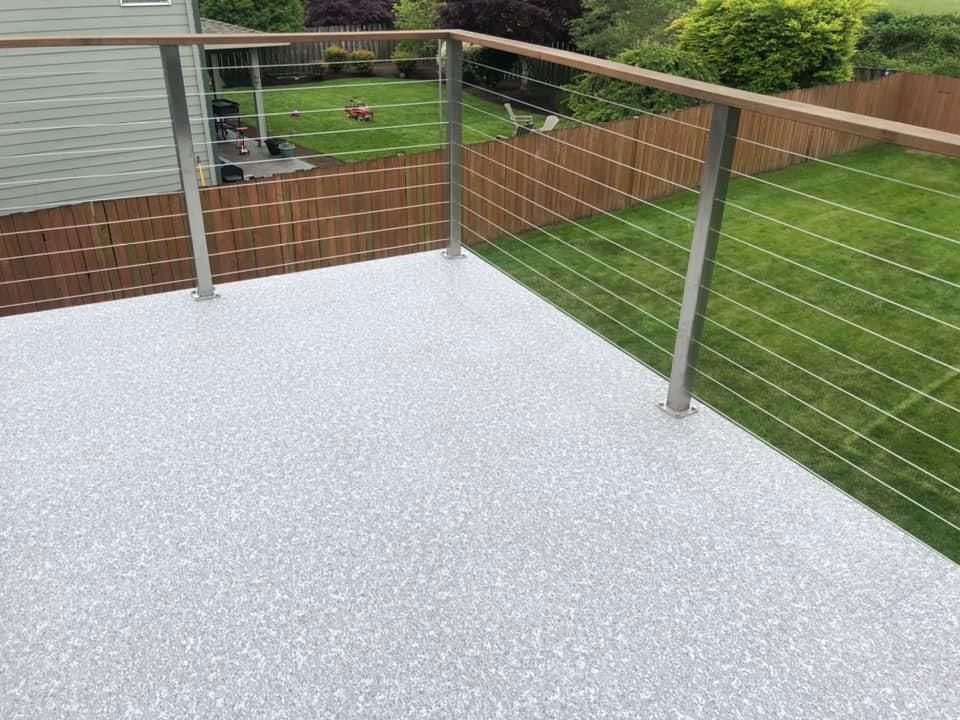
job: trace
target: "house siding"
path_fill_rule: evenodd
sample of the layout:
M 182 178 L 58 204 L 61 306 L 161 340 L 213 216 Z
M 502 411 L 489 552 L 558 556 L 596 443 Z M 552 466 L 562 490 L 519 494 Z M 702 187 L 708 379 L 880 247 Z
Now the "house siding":
M 170 192 L 180 187 L 164 81 L 157 47 L 82 48 L 0 49 L 0 214 L 103 198 Z M 0 0 L 0 27 L 4 36 L 61 35 L 142 35 L 183 34 L 196 32 L 197 17 L 191 0 L 174 0 L 170 5 L 121 6 L 120 0 L 70 0 L 69 6 L 45 7 L 22 0 Z M 206 165 L 212 162 L 209 126 L 202 119 L 206 114 L 200 51 L 192 46 L 180 50 L 193 129 L 195 152 Z

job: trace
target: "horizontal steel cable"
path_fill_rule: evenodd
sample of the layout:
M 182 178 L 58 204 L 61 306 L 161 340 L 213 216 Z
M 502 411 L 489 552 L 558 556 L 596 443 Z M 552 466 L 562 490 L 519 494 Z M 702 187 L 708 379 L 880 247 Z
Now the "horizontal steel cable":
M 733 364 L 845 429 L 849 432 L 878 447 L 897 459 L 922 473 L 954 490 L 960 490 L 938 476 L 877 442 L 797 396 L 738 363 L 722 353 L 699 342 L 699 344 L 710 352 Z M 533 230 L 544 234 L 624 277 L 657 294 L 676 305 L 680 303 L 605 262 L 576 247 L 519 215 L 506 210 L 510 215 L 524 223 Z M 520 242 L 603 290 L 623 303 L 628 305 L 657 321 L 673 332 L 677 331 L 676 326 L 665 322 L 602 285 L 584 276 L 550 255 L 514 235 Z M 475 192 L 468 189 L 471 194 L 479 197 L 499 209 L 504 210 L 501 206 Z M 504 232 L 502 228 L 466 207 L 465 209 Z M 510 191 L 510 189 L 500 185 L 504 189 Z
M 535 128 L 530 128 L 530 134 L 548 139 L 557 143 L 588 154 L 615 165 L 671 185 L 689 192 L 699 195 L 699 189 L 657 175 L 638 167 L 627 164 L 610 157 L 562 140 L 553 132 L 544 132 Z M 502 138 L 485 133 L 465 123 L 461 123 L 463 127 L 469 129 L 473 132 L 483 135 L 492 141 L 505 142 Z M 464 103 L 464 107 L 472 109 L 494 118 L 500 118 L 495 114 Z M 649 202 L 640 198 L 634 198 L 641 202 Z M 516 147 L 519 151 L 519 147 L 511 145 L 510 147 Z M 655 147 L 663 149 L 660 145 Z
M 653 144 L 635 137 L 614 131 L 597 124 L 587 122 L 551 109 L 536 105 L 524 100 L 523 106 L 575 122 L 585 127 L 589 127 L 624 139 L 637 144 L 654 148 L 703 165 L 702 159 L 677 151 Z M 472 87 L 484 93 L 493 95 L 517 102 L 517 98 L 465 81 L 461 84 L 467 87 Z
M 360 211 L 327 216 L 313 217 L 298 220 L 280 221 L 259 225 L 247 226 L 206 232 L 207 237 L 218 235 L 281 227 L 341 218 L 372 215 L 370 209 Z M 448 204 L 449 200 L 445 200 L 379 209 L 377 214 L 444 205 Z
M 848 206 L 799 190 L 752 175 L 727 168 L 723 168 L 733 175 L 744 178 L 811 200 L 864 217 L 933 238 L 943 240 L 956 245 L 960 245 L 960 240 L 948 236 L 877 215 L 873 213 Z
M 685 253 L 689 253 L 689 248 L 650 230 L 621 217 L 614 213 L 595 206 L 563 191 L 557 189 L 498 161 L 478 153 L 468 146 L 461 144 L 462 148 L 484 159 L 506 168 L 517 174 L 547 187 L 556 192 L 598 212 L 615 219 L 621 223 L 673 246 Z
M 101 268 L 94 268 L 60 274 L 0 281 L 0 286 L 5 285 L 53 280 L 63 278 L 82 276 L 87 276 L 96 273 L 111 272 L 181 262 L 192 262 L 192 257 L 184 257 L 180 258 L 173 258 L 134 264 Z
M 314 182 L 319 183 L 324 180 L 331 180 L 336 178 L 377 173 L 388 173 L 405 172 L 411 170 L 439 166 L 448 167 L 445 161 L 440 162 L 424 163 L 409 165 L 399 165 L 395 167 L 379 168 L 345 172 L 339 171 L 339 167 L 320 169 L 329 171 L 319 175 L 308 175 L 289 177 L 281 177 L 271 176 L 270 180 L 258 178 L 255 183 L 255 187 L 259 187 L 297 182 L 304 183 Z M 201 189 L 201 193 L 214 192 L 224 187 L 222 186 L 210 186 Z M 249 184 L 234 185 L 234 187 L 248 188 L 254 186 Z
M 568 242 L 536 225 L 538 231 L 547 235 L 555 240 L 611 270 L 650 292 L 659 296 L 678 307 L 682 304 L 665 293 L 656 289 Z M 568 223 L 576 225 L 589 232 L 595 236 L 619 248 L 636 256 L 645 261 L 682 279 L 683 275 L 669 268 L 649 259 L 610 239 L 583 226 L 555 211 L 549 209 L 533 201 L 529 201 Z M 520 216 L 496 204 L 498 209 L 524 222 L 529 222 Z M 486 201 L 490 202 L 479 193 L 469 188 L 464 188 L 464 190 Z M 464 170 L 481 177 L 476 171 L 465 167 Z M 493 181 L 489 181 L 505 190 L 510 191 L 510 189 Z
M 401 150 L 424 148 L 438 149 L 442 146 L 437 142 L 433 143 L 421 144 L 403 146 L 398 146 L 383 148 L 373 148 L 348 151 L 330 152 L 298 156 L 293 159 L 305 160 L 314 158 L 335 157 L 345 155 L 354 155 L 368 153 L 390 152 Z M 283 162 L 289 162 L 290 158 L 284 158 L 280 157 L 261 160 L 246 160 L 242 161 L 243 165 L 257 165 L 266 163 Z M 236 165 L 236 161 L 232 162 L 212 163 L 202 164 L 202 167 L 211 169 L 229 166 Z
M 664 348 L 652 340 L 627 325 L 560 284 L 540 271 L 521 260 L 511 253 L 482 236 L 482 235 L 465 224 L 464 229 L 498 250 L 529 270 L 533 272 L 592 309 L 652 346 L 668 356 L 672 356 L 672 352 Z M 511 233 L 504 231 L 507 235 Z
M 0 101 L 0 107 L 12 105 L 54 103 L 66 104 L 70 103 L 97 102 L 128 102 L 132 100 L 166 100 L 169 96 L 165 93 L 156 95 L 89 96 L 84 96 Z M 259 91 L 263 93 L 289 92 L 309 90 L 350 88 L 359 87 L 367 88 L 391 85 L 391 86 L 428 83 L 434 84 L 438 81 L 434 80 L 398 80 L 386 82 L 380 82 L 328 85 L 314 85 L 310 86 L 298 85 L 293 87 L 265 88 Z M 202 91 L 198 92 L 186 92 L 185 97 L 203 97 L 221 94 L 214 91 Z M 257 92 L 252 89 L 231 88 L 230 94 Z
M 256 272 L 273 269 L 282 268 L 310 263 L 315 263 L 326 262 L 332 260 L 363 255 L 368 255 L 380 252 L 387 252 L 394 250 L 416 247 L 424 247 L 430 245 L 435 245 L 445 242 L 445 238 L 436 240 L 426 241 L 393 246 L 388 248 L 378 249 L 371 249 L 318 258 L 301 260 L 254 268 L 234 270 L 213 275 L 214 278 L 223 277 L 241 273 Z
M 71 295 L 54 298 L 32 300 L 32 301 L 9 304 L 0 306 L 0 310 L 24 306 L 60 302 L 67 300 L 84 298 L 111 294 L 121 293 L 150 288 L 167 286 L 175 284 L 195 283 L 195 278 L 184 278 L 186 279 L 166 281 L 116 289 Z
M 567 86 L 562 86 L 532 77 L 505 70 L 465 58 L 464 63 L 515 77 L 522 80 L 532 82 L 564 92 L 605 104 L 629 110 L 633 112 L 658 119 L 667 121 L 704 132 L 709 132 L 709 127 L 699 125 L 662 114 L 643 109 L 579 91 Z M 626 84 L 637 84 L 624 81 L 620 81 Z
M 721 235 L 732 241 L 763 253 L 875 299 L 946 327 L 960 331 L 960 326 L 943 319 L 861 287 L 811 267 L 763 247 L 741 239 L 725 231 L 720 231 Z M 562 165 L 518 147 L 509 144 L 492 136 L 488 137 L 512 149 L 576 175 L 631 199 L 639 201 L 645 205 L 655 208 L 692 225 L 696 221 L 679 213 L 673 212 L 653 203 L 569 169 Z M 614 217 L 614 214 L 600 209 L 573 197 L 535 178 L 491 158 L 479 155 L 485 160 L 496 164 L 522 176 L 527 179 L 549 188 L 553 191 L 574 199 L 598 211 Z M 739 210 L 739 205 L 727 203 Z M 484 134 L 478 130 L 472 129 L 477 133 Z M 471 152 L 475 152 L 465 146 Z
M 35 258 L 72 253 L 99 252 L 108 251 L 118 248 L 156 243 L 189 239 L 190 235 L 180 235 L 160 238 L 119 243 L 114 243 L 98 246 L 91 246 L 48 251 L 0 258 L 0 262 L 9 261 L 20 261 L 28 259 Z
M 696 342 L 700 347 L 760 381 L 840 427 L 877 448 L 935 481 L 954 491 L 960 492 L 960 487 L 955 486 L 923 467 L 904 457 L 847 424 L 829 414 L 776 383 L 749 369 L 723 353 L 714 349 L 700 340 Z
M 381 188 L 363 191 L 315 196 L 303 198 L 291 198 L 275 201 L 245 205 L 211 208 L 203 211 L 205 214 L 273 206 L 278 205 L 290 205 L 298 203 L 320 200 L 336 199 L 366 195 L 410 190 L 428 187 L 445 186 L 449 183 L 445 181 L 425 183 L 386 188 Z
M 740 399 L 793 432 L 819 447 L 844 463 L 875 481 L 949 526 L 960 531 L 960 526 L 947 519 L 938 513 L 932 510 L 903 492 L 882 480 L 875 475 L 809 435 L 791 425 L 781 418 L 705 372 L 698 370 L 698 375 L 703 377 Z
M 786 154 L 835 168 L 844 170 L 861 175 L 932 193 L 946 197 L 960 200 L 960 195 L 877 173 L 852 166 L 834 162 L 811 155 L 782 148 L 741 136 L 736 136 L 736 143 L 745 143 Z
M 435 221 L 411 224 L 384 228 L 380 228 L 312 238 L 304 240 L 289 241 L 262 246 L 238 248 L 210 253 L 210 257 L 233 255 L 248 252 L 255 252 L 270 249 L 294 246 L 335 239 L 395 231 L 445 224 L 449 221 L 445 219 Z M 432 242 L 442 242 L 437 240 Z
M 492 225 L 502 232 L 509 235 L 526 246 L 597 288 L 665 327 L 675 332 L 675 325 L 667 322 L 616 293 L 567 265 L 553 256 L 541 250 L 532 244 L 525 241 L 515 234 L 494 223 L 470 208 L 464 207 L 467 212 Z M 496 204 L 489 200 L 480 195 L 476 195 L 491 204 Z M 535 228 L 541 232 L 549 236 L 548 232 L 539 228 Z
M 797 331 L 791 327 L 753 309 L 714 289 L 710 289 L 710 293 L 747 310 L 796 334 L 801 337 L 850 361 L 870 371 L 911 391 L 929 399 L 960 414 L 960 409 L 933 396 L 916 387 L 887 374 L 832 347 L 815 339 Z M 740 272 L 722 263 L 714 261 L 715 265 L 736 273 Z M 527 198 L 511 190 L 515 194 L 523 198 L 526 202 Z M 764 283 L 750 276 L 746 276 L 750 279 Z M 672 246 L 677 244 L 672 241 L 668 241 Z M 514 171 L 522 175 L 519 171 Z

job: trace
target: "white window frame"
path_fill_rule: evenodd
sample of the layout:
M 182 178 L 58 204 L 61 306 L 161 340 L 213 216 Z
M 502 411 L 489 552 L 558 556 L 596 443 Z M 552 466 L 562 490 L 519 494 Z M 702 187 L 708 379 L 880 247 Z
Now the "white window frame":
M 172 0 L 120 0 L 121 7 L 133 7 L 156 6 L 169 6 L 172 4 Z

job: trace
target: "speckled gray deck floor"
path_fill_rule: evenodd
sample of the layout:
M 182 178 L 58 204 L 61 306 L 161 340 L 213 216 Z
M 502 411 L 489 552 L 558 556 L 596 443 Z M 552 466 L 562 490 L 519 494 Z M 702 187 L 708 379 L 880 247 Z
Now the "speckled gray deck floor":
M 198 304 L 177 293 L 0 320 L 0 718 L 204 718 L 242 719 L 559 718 L 960 718 L 960 569 L 710 412 L 677 422 L 654 408 L 664 393 L 663 381 L 474 257 L 451 263 L 432 253 L 223 286 L 218 301 Z

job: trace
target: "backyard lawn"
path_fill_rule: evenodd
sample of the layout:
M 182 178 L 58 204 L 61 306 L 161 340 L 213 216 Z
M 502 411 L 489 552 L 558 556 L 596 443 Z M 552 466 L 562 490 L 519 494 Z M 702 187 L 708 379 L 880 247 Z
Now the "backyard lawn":
M 957 288 L 891 266 L 728 206 L 724 230 L 760 249 L 722 238 L 716 273 L 703 345 L 697 394 L 706 402 L 956 560 L 960 561 L 960 533 L 872 479 L 871 475 L 960 525 L 960 494 L 931 478 L 933 474 L 960 488 L 960 455 L 943 444 L 960 447 L 960 413 L 905 387 L 910 386 L 960 410 L 960 316 Z M 572 224 L 474 246 L 478 253 L 665 376 L 669 373 L 678 306 L 574 250 L 585 251 L 674 300 L 680 300 L 683 280 L 637 257 L 641 255 L 684 274 L 692 225 L 662 211 L 669 210 L 691 220 L 695 215 L 695 195 L 682 194 L 650 206 L 583 221 L 582 226 L 624 245 L 629 253 Z M 832 207 L 745 178 L 732 183 L 729 201 L 955 283 L 960 282 L 960 248 L 954 243 Z M 764 179 L 955 239 L 960 233 L 960 200 L 823 165 L 809 164 L 766 175 Z M 960 185 L 960 162 L 885 146 L 832 159 L 841 164 L 954 193 Z M 766 249 L 959 327 L 944 326 L 763 253 Z M 503 249 L 597 307 L 592 309 L 508 256 Z M 614 297 L 560 266 L 553 258 L 611 290 Z M 935 359 L 926 359 L 870 333 L 881 334 Z M 813 304 L 857 324 L 862 330 L 812 308 Z M 807 301 L 807 306 L 767 287 L 762 282 Z M 901 384 L 858 365 L 857 361 L 873 366 Z M 783 326 L 789 326 L 817 341 L 807 341 Z M 637 229 L 655 232 L 679 248 Z M 770 507 L 770 522 L 777 522 L 777 507 Z M 808 439 L 787 428 L 785 423 L 807 435 Z M 904 461 L 877 447 L 889 448 Z
M 442 125 L 439 121 L 438 84 L 434 81 L 409 81 L 379 77 L 332 80 L 304 86 L 265 87 L 264 98 L 269 134 L 274 137 L 286 137 L 299 146 L 347 162 L 353 162 L 404 153 L 415 154 L 440 147 Z M 468 143 L 485 142 L 491 136 L 512 134 L 513 128 L 502 105 L 471 96 L 469 104 L 482 108 L 485 112 L 464 108 L 464 123 L 479 130 L 482 135 L 464 128 L 464 141 Z M 223 95 L 239 103 L 249 123 L 253 124 L 253 95 L 247 88 L 229 88 Z M 370 106 L 376 115 L 372 123 L 348 119 L 343 108 L 354 98 Z M 534 115 L 534 121 L 539 127 L 545 121 L 542 115 Z M 299 118 L 290 114 L 300 110 Z

